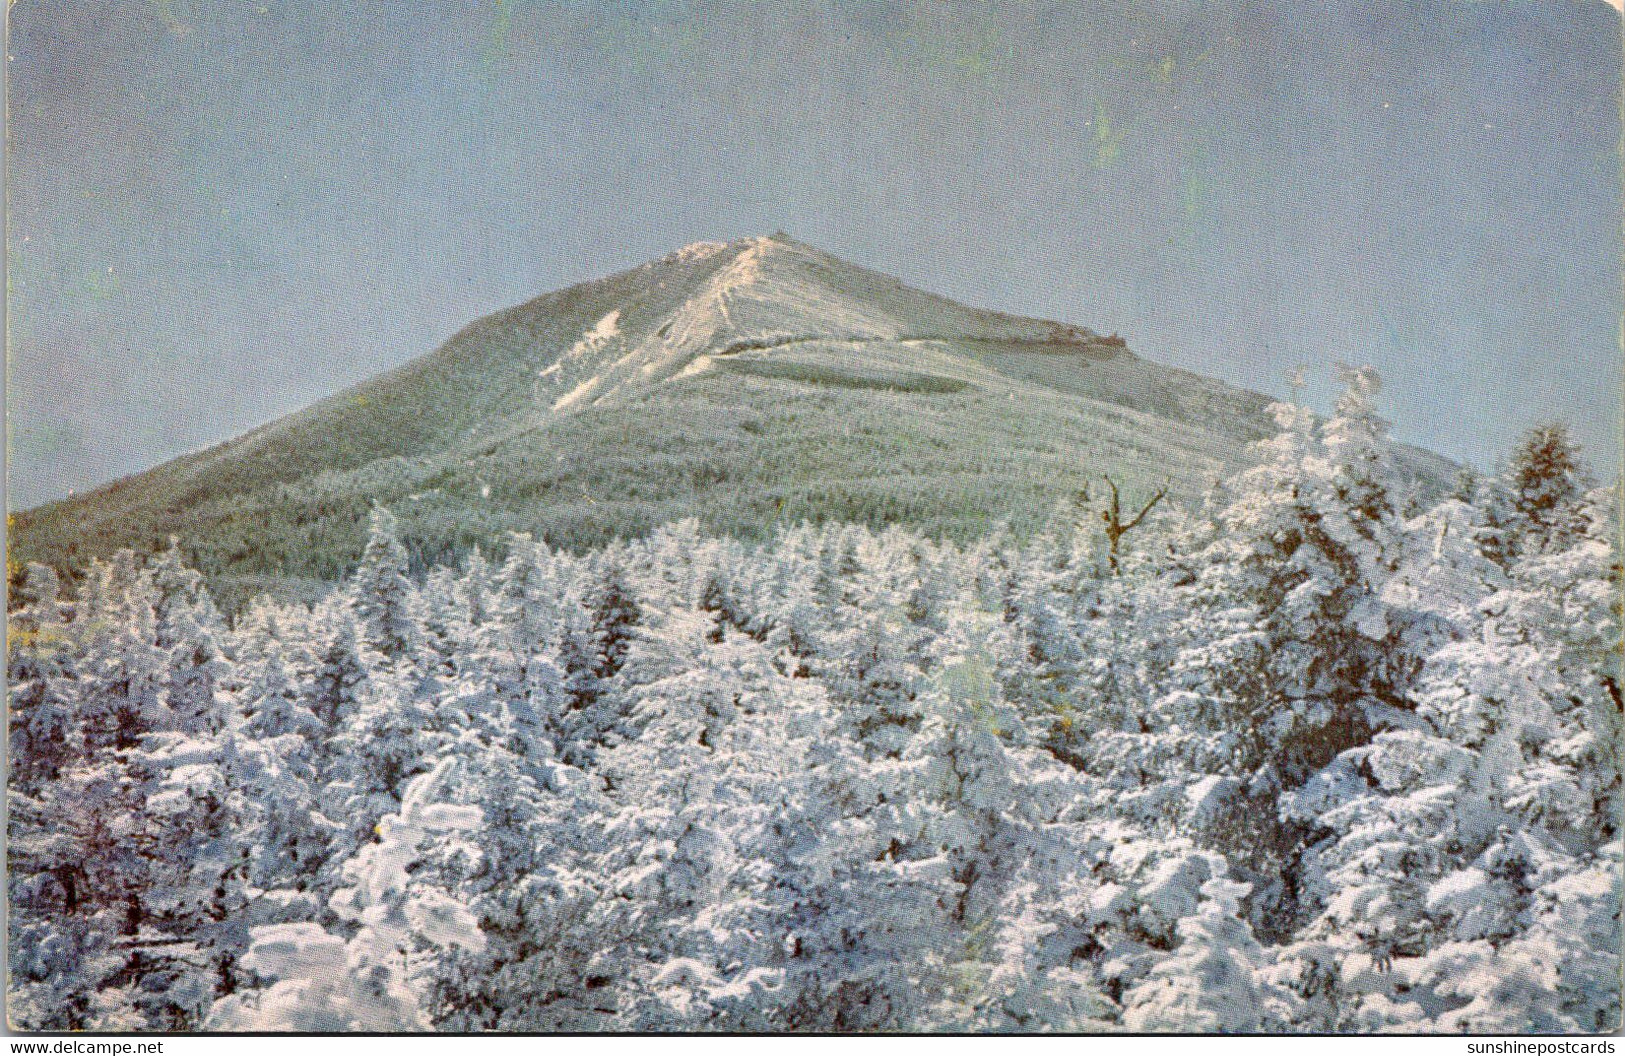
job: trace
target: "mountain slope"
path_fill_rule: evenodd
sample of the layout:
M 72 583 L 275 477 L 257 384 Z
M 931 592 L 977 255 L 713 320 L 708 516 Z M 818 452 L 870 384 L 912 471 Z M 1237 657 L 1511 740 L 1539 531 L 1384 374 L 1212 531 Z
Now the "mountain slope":
M 426 563 L 456 557 L 476 544 L 498 550 L 508 531 L 529 531 L 563 547 L 586 547 L 692 514 L 714 530 L 758 539 L 778 524 L 806 519 L 904 523 L 962 538 L 1004 521 L 1025 532 L 1074 516 L 1077 492 L 1110 471 L 1132 497 L 1167 480 L 1176 496 L 1194 496 L 1212 476 L 1245 463 L 1248 444 L 1269 431 L 1265 397 L 1138 358 L 1117 341 L 1078 327 L 972 309 L 778 236 L 691 246 L 638 268 L 552 293 L 477 321 L 426 356 L 234 440 L 14 518 L 12 561 L 44 560 L 68 569 L 121 546 L 155 547 L 174 534 L 191 559 L 229 593 L 331 580 L 358 555 L 368 509 L 387 503 L 398 515 L 410 549 Z M 1408 453 L 1420 477 L 1437 480 L 1449 463 L 1419 451 Z

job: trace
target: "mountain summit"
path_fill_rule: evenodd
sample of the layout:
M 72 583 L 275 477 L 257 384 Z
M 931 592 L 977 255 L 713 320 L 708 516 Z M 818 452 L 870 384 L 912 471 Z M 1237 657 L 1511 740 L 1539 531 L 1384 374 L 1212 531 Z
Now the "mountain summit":
M 566 353 L 542 372 L 554 386 L 571 385 L 552 409 L 601 404 L 671 378 L 714 368 L 719 357 L 775 351 L 774 360 L 782 363 L 806 350 L 799 346 L 845 346 L 855 365 L 871 358 L 887 360 L 886 345 L 912 347 L 902 366 L 930 364 L 929 345 L 947 342 L 980 342 L 1108 348 L 1114 343 L 1086 330 L 977 310 L 903 286 L 899 281 L 846 263 L 780 235 L 731 243 L 697 243 L 645 267 L 654 281 L 655 294 L 631 307 L 615 307 L 594 323 Z M 670 288 L 683 298 L 672 309 L 658 294 Z M 888 377 L 883 370 L 872 379 L 882 388 Z M 647 304 L 654 312 L 636 312 Z
M 562 547 L 588 547 L 691 515 L 713 530 L 759 539 L 781 524 L 813 519 L 905 524 L 964 538 L 1005 522 L 1022 533 L 1074 518 L 1083 489 L 1108 472 L 1130 493 L 1168 483 L 1175 495 L 1194 495 L 1214 476 L 1245 464 L 1249 443 L 1269 432 L 1266 397 L 1142 359 L 1116 338 L 1081 327 L 970 308 L 778 235 L 725 243 L 698 243 L 631 270 L 557 291 L 480 319 L 428 355 L 238 438 L 71 499 L 19 514 L 13 526 L 12 557 L 71 568 L 120 547 L 156 548 L 175 535 L 189 558 L 228 593 L 316 586 L 339 575 L 358 555 L 369 509 L 379 503 L 395 510 L 410 550 L 425 563 L 452 559 L 476 545 L 500 550 L 508 532 L 530 532 Z M 1414 468 L 1425 478 L 1445 473 L 1445 460 L 1413 451 Z

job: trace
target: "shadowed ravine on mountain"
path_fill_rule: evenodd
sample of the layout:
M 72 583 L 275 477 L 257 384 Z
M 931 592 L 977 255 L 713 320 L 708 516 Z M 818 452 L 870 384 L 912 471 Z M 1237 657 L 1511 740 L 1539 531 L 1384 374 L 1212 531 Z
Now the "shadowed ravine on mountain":
M 571 550 L 594 546 L 693 515 L 710 531 L 757 540 L 800 520 L 903 524 L 952 539 L 979 536 L 1001 523 L 1024 535 L 1076 517 L 1079 491 L 1110 472 L 1130 499 L 1167 485 L 1174 500 L 1194 498 L 1215 477 L 1247 463 L 1250 443 L 1271 431 L 1266 397 L 1149 361 L 1086 328 L 974 309 L 918 290 L 780 236 L 690 246 L 641 267 L 549 294 L 474 322 L 431 354 L 239 437 L 79 496 L 16 515 L 12 530 L 13 566 L 36 559 L 69 571 L 123 546 L 157 549 L 171 536 L 229 603 L 253 592 L 310 593 L 347 570 L 361 552 L 369 509 L 384 504 L 397 513 L 406 547 L 420 565 L 453 560 L 475 546 L 501 553 L 509 532 L 525 532 Z M 1439 481 L 1451 467 L 1432 454 L 1408 449 L 1402 454 L 1420 481 Z

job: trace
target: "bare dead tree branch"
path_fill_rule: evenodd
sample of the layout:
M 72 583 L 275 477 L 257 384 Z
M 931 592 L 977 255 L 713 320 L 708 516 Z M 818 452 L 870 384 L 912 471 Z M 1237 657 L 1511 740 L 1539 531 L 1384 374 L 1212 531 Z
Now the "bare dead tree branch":
M 1110 490 L 1109 507 L 1101 513 L 1109 545 L 1109 559 L 1111 571 L 1115 575 L 1119 570 L 1120 541 L 1123 535 L 1137 527 L 1157 504 L 1166 496 L 1168 489 L 1166 485 L 1158 490 L 1132 519 L 1126 522 L 1122 520 L 1119 488 L 1109 474 L 1102 474 Z

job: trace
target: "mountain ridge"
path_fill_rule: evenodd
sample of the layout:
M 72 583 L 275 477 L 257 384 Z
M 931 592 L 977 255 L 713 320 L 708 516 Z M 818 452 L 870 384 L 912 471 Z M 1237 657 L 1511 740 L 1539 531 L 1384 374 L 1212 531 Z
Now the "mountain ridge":
M 691 244 L 650 262 L 551 292 L 474 320 L 431 352 L 242 435 L 66 500 L 19 513 L 13 521 L 12 561 L 43 560 L 66 570 L 120 546 L 158 548 L 172 535 L 204 573 L 248 591 L 302 584 L 307 593 L 341 574 L 359 551 L 364 519 L 374 503 L 395 509 L 414 555 L 424 563 L 457 558 L 475 545 L 500 551 L 505 533 L 528 530 L 569 549 L 598 545 L 685 515 L 698 515 L 708 528 L 757 538 L 793 520 L 897 521 L 959 538 L 1004 523 L 1026 533 L 1072 515 L 1077 494 L 1106 471 L 1131 489 L 1170 485 L 1176 497 L 1194 497 L 1213 477 L 1245 465 L 1247 444 L 1269 433 L 1268 397 L 1140 358 L 1120 339 L 1080 326 L 969 307 L 779 235 Z M 1414 449 L 1406 457 L 1419 479 L 1441 479 L 1450 463 Z

